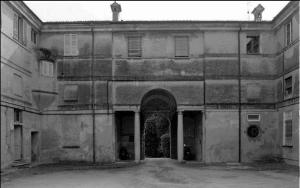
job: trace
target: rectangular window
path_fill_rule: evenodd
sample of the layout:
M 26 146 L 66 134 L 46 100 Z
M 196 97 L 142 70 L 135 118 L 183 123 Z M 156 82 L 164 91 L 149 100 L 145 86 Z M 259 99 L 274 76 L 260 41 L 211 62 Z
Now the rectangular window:
M 78 99 L 78 85 L 65 85 L 64 92 L 64 98 L 63 96 L 64 101 L 77 101 Z
M 35 44 L 37 44 L 37 32 L 33 29 L 31 29 L 31 42 Z
M 44 60 L 42 60 L 40 64 L 40 72 L 42 76 L 46 76 L 53 77 L 53 71 L 54 73 L 53 68 L 54 70 L 53 62 L 48 61 Z
M 14 122 L 17 123 L 22 123 L 22 111 L 18 109 L 14 109 Z
M 142 44 L 141 37 L 139 36 L 129 36 L 128 39 L 128 57 L 141 57 L 142 55 L 142 46 L 141 42 Z
M 292 41 L 292 22 L 291 21 L 285 26 L 286 28 L 286 45 L 289 45 Z
M 176 36 L 175 39 L 175 57 L 189 57 L 189 37 L 185 36 Z
M 13 29 L 13 38 L 17 40 L 24 45 L 26 45 L 27 39 L 27 24 L 25 20 L 17 14 L 14 14 Z
M 247 36 L 247 54 L 258 54 L 259 52 L 259 36 Z
M 22 81 L 23 83 L 23 81 L 21 76 L 16 74 L 14 74 L 13 81 L 13 91 L 14 95 L 21 97 L 22 97 L 23 85 Z
M 283 116 L 284 120 L 283 131 L 283 145 L 286 146 L 292 146 L 292 137 L 293 133 L 292 120 L 292 112 L 284 112 Z
M 77 56 L 78 54 L 78 38 L 77 34 L 65 34 L 64 37 L 64 55 L 67 56 Z
M 260 115 L 258 114 L 248 114 L 247 119 L 249 121 L 260 121 Z
M 286 78 L 284 83 L 285 85 L 285 90 L 284 94 L 286 98 L 288 98 L 292 96 L 292 76 L 291 76 L 287 78 Z

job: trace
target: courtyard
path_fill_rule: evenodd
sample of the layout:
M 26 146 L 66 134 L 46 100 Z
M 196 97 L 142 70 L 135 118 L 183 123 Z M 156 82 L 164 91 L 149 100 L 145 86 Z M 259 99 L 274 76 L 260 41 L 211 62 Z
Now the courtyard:
M 134 163 L 124 163 L 109 165 L 96 166 L 83 164 L 70 165 L 42 165 L 30 168 L 19 169 L 1 174 L 1 187 L 6 188 L 16 188 L 20 187 L 25 188 L 64 188 L 68 187 L 77 188 L 91 188 L 93 187 L 104 188 L 108 187 L 113 188 L 154 188 L 158 187 L 183 188 L 195 187 L 200 188 L 297 188 L 299 185 L 299 167 L 287 165 L 282 163 L 265 163 L 237 164 L 233 163 L 221 164 L 207 165 L 200 163 L 179 163 L 175 160 L 163 158 L 147 158 L 140 164 L 134 165 Z

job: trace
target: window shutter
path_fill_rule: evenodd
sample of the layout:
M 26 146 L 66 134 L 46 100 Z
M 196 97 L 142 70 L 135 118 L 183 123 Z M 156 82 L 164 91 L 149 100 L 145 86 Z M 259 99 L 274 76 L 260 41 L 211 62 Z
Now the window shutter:
M 71 55 L 71 39 L 69 34 L 65 34 L 64 37 L 64 55 L 67 56 Z
M 23 41 L 22 41 L 25 46 L 26 46 L 27 42 L 27 25 L 26 21 L 23 20 Z
M 18 17 L 18 38 L 19 42 L 22 42 L 23 44 L 23 19 L 20 17 Z
M 71 37 L 71 54 L 74 55 L 78 55 L 78 39 L 76 34 L 72 34 L 70 35 Z
M 49 76 L 53 76 L 53 63 L 49 62 L 48 61 L 49 67 Z
M 13 29 L 13 38 L 18 39 L 18 15 L 16 14 L 14 14 Z
M 131 57 L 141 57 L 141 53 L 142 49 L 141 48 L 141 37 L 137 36 L 135 37 L 128 37 L 128 56 Z
M 175 37 L 175 56 L 178 57 L 188 57 L 189 55 L 189 40 L 188 40 L 189 38 L 185 36 L 177 36 L 179 37 Z

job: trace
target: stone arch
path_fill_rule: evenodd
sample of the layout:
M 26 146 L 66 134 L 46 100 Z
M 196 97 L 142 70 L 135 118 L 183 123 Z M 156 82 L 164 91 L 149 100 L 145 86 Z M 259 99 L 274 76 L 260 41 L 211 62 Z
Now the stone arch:
M 146 123 L 156 124 L 156 129 L 160 129 L 163 125 L 160 126 L 159 122 L 155 122 L 155 117 L 167 120 L 167 126 L 168 126 L 166 134 L 168 134 L 170 138 L 169 142 L 170 144 L 169 150 L 173 150 L 173 154 L 176 150 L 176 137 L 175 131 L 177 124 L 177 122 L 173 115 L 176 114 L 177 106 L 176 100 L 172 94 L 168 91 L 164 89 L 159 88 L 157 89 L 153 89 L 147 92 L 143 97 L 141 101 L 140 111 L 141 113 L 141 141 L 142 139 L 141 146 L 141 158 L 144 158 L 145 151 L 148 150 L 144 147 L 149 147 L 145 142 L 145 133 L 146 135 L 145 128 L 150 126 Z M 171 132 L 173 136 L 174 147 L 171 146 Z M 160 139 L 161 134 L 157 134 L 157 139 Z M 161 142 L 159 146 L 161 148 Z

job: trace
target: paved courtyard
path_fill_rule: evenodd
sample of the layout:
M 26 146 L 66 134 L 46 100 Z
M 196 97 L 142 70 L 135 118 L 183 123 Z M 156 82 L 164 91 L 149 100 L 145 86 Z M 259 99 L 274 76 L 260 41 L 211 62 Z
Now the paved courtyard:
M 1 175 L 1 188 L 55 188 L 89 188 L 93 187 L 102 188 L 156 188 L 160 187 L 179 188 L 258 188 L 295 188 L 299 187 L 299 175 L 297 167 L 279 164 L 268 164 L 238 165 L 234 164 L 220 165 L 204 165 L 197 163 L 180 164 L 175 161 L 167 159 L 147 159 L 142 164 L 128 167 L 116 168 L 108 168 L 88 166 L 63 166 L 58 165 L 42 166 L 19 170 Z

